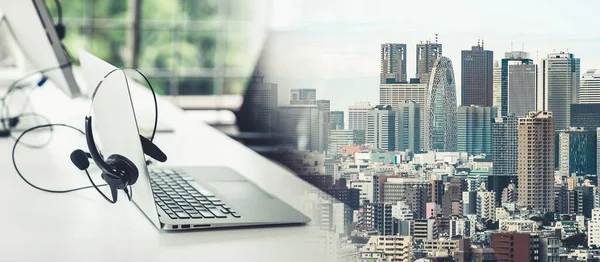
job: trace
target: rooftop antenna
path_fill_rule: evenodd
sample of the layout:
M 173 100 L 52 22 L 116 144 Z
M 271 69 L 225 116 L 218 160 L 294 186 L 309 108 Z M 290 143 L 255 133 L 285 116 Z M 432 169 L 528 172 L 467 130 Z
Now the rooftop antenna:
M 480 39 L 478 36 L 477 45 L 478 46 L 480 46 Z
M 481 46 L 483 50 L 484 48 L 484 41 L 482 38 L 481 42 Z
M 438 35 L 436 32 L 435 37 L 435 42 L 437 45 L 438 41 Z

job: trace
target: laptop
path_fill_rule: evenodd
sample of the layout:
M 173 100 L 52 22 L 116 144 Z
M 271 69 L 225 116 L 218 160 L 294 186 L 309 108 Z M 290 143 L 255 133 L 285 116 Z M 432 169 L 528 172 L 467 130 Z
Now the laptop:
M 139 131 L 130 91 L 125 82 L 125 76 L 117 71 L 104 80 L 93 101 L 91 114 L 94 119 L 94 135 L 102 155 L 120 154 L 130 159 L 139 170 L 139 178 L 132 188 L 132 200 L 154 225 L 163 230 L 181 230 L 266 225 L 301 224 L 309 222 L 309 218 L 283 201 L 258 186 L 243 175 L 226 166 L 177 166 L 156 168 L 147 166 L 139 136 Z M 95 87 L 100 80 L 115 67 L 87 52 L 80 52 L 80 62 L 88 86 Z M 121 201 L 126 201 L 125 193 L 119 192 Z M 217 154 L 219 149 L 204 149 L 200 148 L 196 150 L 214 150 Z M 191 155 L 198 151 L 190 151 Z M 150 97 L 148 103 L 153 103 Z M 226 152 L 220 152 L 226 157 Z

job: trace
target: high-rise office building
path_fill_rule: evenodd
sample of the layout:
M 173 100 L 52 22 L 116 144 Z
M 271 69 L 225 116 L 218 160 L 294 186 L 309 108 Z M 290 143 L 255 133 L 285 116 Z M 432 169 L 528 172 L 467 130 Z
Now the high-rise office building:
M 592 69 L 587 71 L 582 75 L 579 92 L 579 103 L 585 104 L 590 103 L 600 103 L 600 69 Z
M 381 63 L 380 82 L 381 84 L 392 83 L 407 83 L 406 62 L 406 44 L 396 43 L 386 43 L 381 45 Z
M 372 108 L 369 102 L 358 101 L 353 103 L 355 104 L 349 106 L 348 114 L 349 114 L 348 118 L 349 122 L 349 128 L 347 129 L 354 130 L 367 130 L 367 121 L 369 112 Z
M 558 131 L 559 135 L 559 172 L 564 176 L 569 176 L 572 174 L 586 175 L 587 174 L 596 174 L 597 164 L 597 138 L 596 129 L 590 130 L 577 127 L 571 127 L 567 129 Z
M 539 236 L 531 234 L 512 232 L 508 233 L 502 232 L 500 233 L 492 233 L 491 240 L 491 245 L 494 250 L 497 261 L 515 262 L 524 261 L 539 261 Z
M 494 192 L 488 191 L 478 191 L 476 194 L 476 212 L 478 216 L 482 221 L 486 221 L 490 220 L 495 221 L 495 213 L 496 207 L 495 200 L 495 196 Z
M 423 84 L 380 84 L 379 90 L 380 104 L 390 105 L 394 108 L 398 108 L 399 104 L 403 103 L 408 100 L 413 101 L 419 104 L 424 108 L 427 95 L 427 85 Z
M 422 42 L 419 44 L 417 44 L 416 57 L 416 78 L 418 78 L 421 84 L 427 84 L 430 79 L 430 74 L 435 62 L 438 58 L 442 56 L 442 44 L 437 42 L 437 34 L 435 43 L 428 41 Z
M 396 133 L 396 113 L 391 106 L 378 105 L 371 110 L 369 112 L 367 123 L 366 138 L 366 142 L 373 145 L 376 148 L 391 151 L 395 151 Z
M 413 217 L 417 219 L 421 219 L 426 218 L 426 205 L 427 201 L 431 198 L 431 189 L 426 187 L 420 187 L 417 186 L 413 187 L 407 188 L 406 192 L 407 194 L 405 200 L 406 203 L 410 208 L 413 213 Z
M 560 262 L 560 250 L 562 247 L 562 243 L 560 238 L 555 236 L 543 236 L 539 238 L 539 257 L 541 262 Z
M 413 225 L 412 236 L 415 240 L 421 240 L 421 241 L 438 239 L 439 235 L 439 223 L 434 219 L 417 219 L 413 221 Z
M 252 91 L 246 93 L 244 103 L 247 108 L 247 112 L 252 120 L 252 125 L 249 125 L 250 128 L 255 129 L 251 131 L 260 131 L 273 132 L 278 126 L 277 120 L 278 92 L 277 84 L 264 82 L 264 77 L 259 75 L 257 71 L 256 73 L 252 78 L 249 89 Z
M 493 130 L 492 126 L 494 118 L 497 114 L 497 109 L 493 107 L 467 106 L 458 107 L 457 124 L 457 150 L 460 152 L 466 152 L 470 155 L 485 154 L 488 156 L 493 156 L 492 144 Z
M 594 130 L 600 126 L 600 103 L 590 103 L 586 104 L 572 104 L 570 110 L 570 127 L 582 127 L 589 130 Z
M 424 140 L 425 132 L 425 124 L 427 89 L 427 85 L 423 84 L 382 84 L 380 87 L 380 104 L 385 105 L 391 105 L 393 109 L 401 107 L 399 106 L 406 101 L 413 101 L 419 105 L 421 110 L 420 115 L 420 141 L 419 148 L 421 149 L 425 148 Z
M 501 65 L 498 61 L 494 61 L 493 72 L 493 107 L 496 107 L 498 110 L 498 117 L 501 117 L 502 94 L 502 69 Z
M 536 109 L 536 67 L 533 62 L 529 57 L 529 53 L 522 51 L 505 52 L 505 57 L 501 61 L 501 106 L 499 109 L 501 116 L 506 116 L 510 114 L 514 114 L 518 117 L 526 116 L 528 112 Z
M 396 110 L 396 150 L 400 151 L 409 150 L 413 152 L 417 152 L 420 150 L 421 120 L 421 105 L 413 101 L 406 101 L 403 103 L 399 104 Z
M 283 134 L 289 137 L 295 144 L 294 148 L 299 150 L 322 151 L 320 147 L 319 131 L 322 127 L 319 123 L 319 110 L 316 105 L 291 105 L 287 106 L 279 106 L 278 114 L 279 116 L 279 126 L 278 131 Z
M 362 140 L 359 138 L 364 138 L 364 131 L 360 130 L 331 130 L 330 136 L 329 153 L 337 153 L 341 147 L 346 146 L 357 145 L 361 145 L 364 143 L 364 139 Z
M 554 212 L 554 153 L 555 141 L 554 129 L 555 125 L 553 116 L 551 112 L 543 111 L 531 111 L 529 115 L 523 118 L 519 118 L 518 132 L 519 136 L 518 143 L 518 204 L 531 209 L 546 212 Z
M 600 208 L 594 208 L 592 212 L 592 216 L 589 222 L 588 223 L 588 247 L 593 248 L 599 248 L 600 246 Z
M 354 139 L 353 130 L 331 130 L 330 137 L 329 152 L 332 153 L 337 153 L 341 147 L 345 146 L 354 145 Z
M 386 235 L 393 235 L 392 228 L 392 211 L 393 205 L 389 203 L 369 203 L 364 205 L 363 214 L 364 218 L 363 219 L 365 226 L 369 226 L 373 229 L 378 231 L 379 235 L 385 236 Z
M 537 81 L 536 76 L 536 65 L 532 63 L 528 63 L 517 60 L 515 61 L 508 61 L 508 114 L 514 114 L 518 117 L 523 117 L 530 111 L 536 110 L 536 85 Z
M 580 59 L 569 53 L 559 52 L 561 53 L 550 54 L 540 62 L 538 72 L 537 109 L 552 112 L 555 123 L 556 130 L 565 129 L 570 126 L 570 105 L 578 103 L 578 92 L 580 81 Z
M 493 107 L 493 51 L 485 50 L 483 45 L 478 43 L 477 46 L 472 46 L 470 50 L 462 50 L 461 57 L 461 104 L 464 106 L 476 105 L 486 107 Z
M 338 201 L 343 203 L 349 207 L 353 210 L 358 210 L 360 206 L 360 190 L 355 188 L 348 188 L 346 184 L 346 180 L 342 178 L 337 181 L 332 188 L 325 189 L 324 192 Z
M 597 175 L 600 174 L 600 127 L 596 129 L 597 135 L 597 148 L 596 152 L 597 156 L 597 169 L 596 173 Z M 600 187 L 600 182 L 599 185 Z
M 428 86 L 428 92 L 426 100 L 426 118 L 425 138 L 427 146 L 426 149 L 450 152 L 456 151 L 457 147 L 457 114 L 456 87 L 452 63 L 449 58 L 442 56 L 435 61 Z
M 316 104 L 316 89 L 291 89 L 290 96 L 290 104 L 293 105 L 312 105 Z
M 330 100 L 316 100 L 316 104 L 319 111 L 319 126 L 320 124 L 319 133 L 319 148 L 321 152 L 327 151 L 328 149 L 330 138 L 330 123 L 331 119 L 330 112 Z
M 425 190 L 427 198 L 431 199 L 432 192 L 432 188 L 431 184 L 429 180 L 422 180 L 414 178 L 387 178 L 382 184 L 382 199 L 377 199 L 381 202 L 390 203 L 394 204 L 400 201 L 406 201 L 408 194 L 408 189 L 417 187 L 418 188 L 422 188 Z
M 592 213 L 594 208 L 600 206 L 600 202 L 598 198 L 598 187 L 590 185 L 575 186 L 575 190 L 578 191 L 581 196 L 581 209 L 583 214 L 585 218 L 592 218 Z
M 330 114 L 330 130 L 341 130 L 345 129 L 344 111 L 331 111 Z

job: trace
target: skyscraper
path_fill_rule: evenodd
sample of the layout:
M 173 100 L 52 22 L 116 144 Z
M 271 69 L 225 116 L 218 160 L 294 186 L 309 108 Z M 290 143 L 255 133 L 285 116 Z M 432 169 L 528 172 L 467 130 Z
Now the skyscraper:
M 597 127 L 600 127 L 600 103 L 590 103 L 586 104 L 572 104 L 570 110 L 570 127 L 582 127 L 588 130 L 596 130 Z
M 380 82 L 381 84 L 392 83 L 407 83 L 406 62 L 406 44 L 396 43 L 386 43 L 381 45 L 381 63 Z
M 457 147 L 457 113 L 456 88 L 452 63 L 449 58 L 442 56 L 435 61 L 428 86 L 428 92 L 426 102 L 426 125 L 425 136 L 427 149 L 450 152 L 456 151 Z
M 293 105 L 312 105 L 316 104 L 316 89 L 291 89 L 290 96 L 290 104 Z
M 345 146 L 354 145 L 362 145 L 363 141 L 356 139 L 362 137 L 364 141 L 364 130 L 331 130 L 329 148 L 329 152 L 333 153 L 337 153 L 341 147 Z M 360 136 L 356 134 L 360 132 Z
M 442 44 L 437 43 L 437 34 L 435 43 L 431 43 L 429 40 L 424 43 L 417 44 L 416 57 L 416 78 L 420 79 L 420 84 L 427 84 L 430 79 L 429 76 L 436 60 L 442 56 Z
M 528 116 L 519 119 L 518 131 L 519 135 L 518 148 L 518 205 L 543 212 L 554 212 L 554 152 L 555 142 L 554 127 L 555 129 L 553 114 L 547 111 L 531 111 Z
M 278 92 L 277 84 L 273 83 L 264 83 L 264 77 L 260 75 L 257 70 L 250 83 L 250 86 L 245 96 L 244 107 L 246 108 L 245 113 L 247 113 L 246 121 L 251 121 L 252 125 L 246 125 L 254 131 L 259 131 L 274 132 L 278 125 L 277 120 Z
M 496 192 L 496 202 L 500 202 L 501 192 L 512 182 L 517 184 L 518 164 L 518 118 L 513 114 L 508 116 L 494 119 L 493 124 L 493 135 L 492 140 L 493 156 L 492 154 L 493 164 L 492 175 L 488 177 L 488 185 L 490 190 Z
M 581 86 L 579 90 L 579 103 L 600 103 L 600 69 L 592 69 L 587 71 L 583 75 L 581 79 Z
M 596 129 L 586 130 L 585 128 L 575 127 L 570 127 L 569 129 L 559 131 L 559 171 L 562 175 L 567 176 L 574 174 L 584 175 L 589 174 L 595 174 L 597 166 L 597 138 Z
M 460 152 L 466 152 L 470 155 L 485 154 L 491 157 L 493 153 L 492 146 L 492 125 L 494 117 L 497 115 L 497 109 L 493 107 L 467 106 L 458 107 L 457 140 L 457 150 Z
M 290 105 L 288 106 L 279 106 L 279 132 L 288 136 L 295 144 L 294 148 L 301 150 L 307 150 L 312 151 L 314 150 L 321 151 L 319 136 L 319 131 L 321 127 L 319 124 L 319 110 L 316 105 Z
M 330 114 L 330 129 L 333 130 L 341 130 L 345 129 L 344 111 L 331 111 Z
M 498 110 L 498 117 L 501 117 L 502 94 L 502 69 L 500 64 L 498 61 L 494 61 L 493 72 L 493 107 L 496 107 Z
M 395 119 L 396 121 L 395 111 L 393 111 L 391 106 L 378 105 L 369 112 L 367 123 L 366 138 L 366 142 L 374 145 L 375 148 L 382 149 L 389 151 L 395 151 L 396 132 L 395 125 L 396 127 Z
M 529 58 L 529 53 L 522 51 L 505 52 L 505 58 L 501 60 L 501 107 L 499 108 L 501 116 L 506 116 L 514 113 L 518 117 L 522 117 L 527 116 L 528 112 L 536 109 L 536 69 L 532 59 Z
M 508 107 L 508 114 L 514 114 L 518 117 L 526 116 L 530 111 L 534 111 L 536 108 L 536 85 L 537 81 L 536 74 L 536 65 L 523 59 L 517 59 L 515 60 L 509 60 L 507 65 L 508 67 L 508 99 L 507 103 Z
M 477 105 L 480 106 L 489 107 L 493 106 L 493 51 L 485 50 L 483 45 L 478 43 L 477 46 L 472 46 L 470 50 L 462 50 L 461 57 L 462 62 L 461 65 L 461 102 L 463 106 Z
M 561 53 L 549 54 L 548 57 L 542 60 L 538 71 L 537 110 L 551 111 L 555 122 L 556 130 L 565 129 L 570 126 L 570 105 L 578 103 L 578 92 L 580 81 L 580 59 L 569 53 L 559 52 Z
M 330 100 L 316 100 L 316 104 L 319 111 L 319 138 L 320 140 L 319 145 L 319 149 L 321 152 L 329 150 L 328 149 L 330 138 L 330 123 L 331 119 L 330 114 Z
M 420 150 L 421 120 L 421 106 L 414 101 L 406 101 L 400 104 L 399 105 L 396 110 L 396 150 L 400 151 L 409 150 L 416 152 Z
M 425 133 L 426 98 L 427 96 L 427 85 L 423 84 L 380 84 L 380 104 L 385 105 L 391 105 L 393 109 L 399 108 L 401 104 L 407 101 L 413 101 L 419 105 L 421 110 L 420 115 L 421 115 L 420 122 L 420 143 L 419 148 L 422 149 L 426 147 L 424 139 Z
M 349 130 L 366 130 L 367 126 L 368 113 L 372 108 L 369 102 L 358 101 L 353 103 L 355 104 L 349 106 Z

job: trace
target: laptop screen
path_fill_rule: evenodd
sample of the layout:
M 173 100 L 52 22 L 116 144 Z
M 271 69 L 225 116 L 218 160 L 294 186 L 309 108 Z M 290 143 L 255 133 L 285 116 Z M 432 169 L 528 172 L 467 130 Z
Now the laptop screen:
M 137 181 L 132 187 L 133 201 L 156 226 L 160 229 L 156 207 L 150 185 L 148 173 L 138 131 L 138 127 L 129 90 L 127 86 L 124 73 L 117 71 L 106 78 L 93 99 L 92 112 L 94 135 L 98 148 L 105 159 L 112 154 L 119 154 L 125 156 L 135 164 L 139 172 L 139 177 Z M 81 64 L 86 72 L 85 77 L 89 87 L 93 89 L 102 78 L 115 67 L 91 54 L 82 52 L 81 57 Z M 119 202 L 127 201 L 125 193 L 119 190 Z M 93 70 L 96 74 L 90 74 Z

